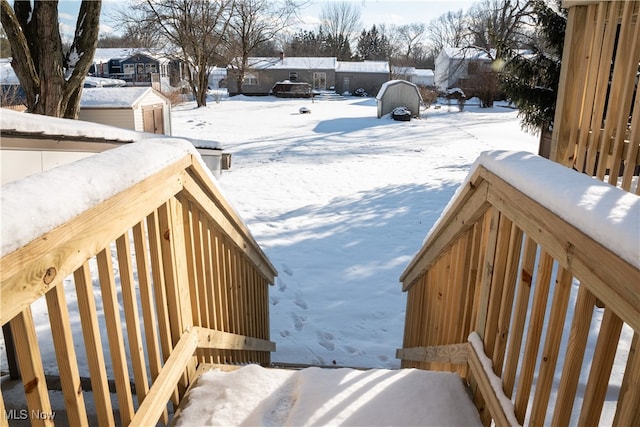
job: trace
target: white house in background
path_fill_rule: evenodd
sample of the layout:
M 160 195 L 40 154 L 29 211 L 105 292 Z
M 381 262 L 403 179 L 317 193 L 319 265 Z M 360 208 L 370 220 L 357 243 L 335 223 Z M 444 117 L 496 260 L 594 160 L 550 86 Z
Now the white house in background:
M 464 89 L 467 85 L 465 82 L 472 79 L 482 71 L 490 68 L 492 60 L 488 54 L 483 50 L 472 48 L 452 48 L 448 47 L 443 49 L 438 55 L 435 60 L 434 81 L 435 86 L 441 91 L 445 91 L 449 88 L 454 87 L 460 87 Z
M 15 180 L 90 156 L 97 153 L 126 144 L 149 138 L 156 138 L 164 135 L 151 134 L 83 121 L 50 117 L 2 109 L 0 116 L 0 172 L 2 185 Z M 215 177 L 220 176 L 223 165 L 222 144 L 216 141 L 195 140 L 190 138 L 182 138 L 192 142 Z
M 209 89 L 218 89 L 226 86 L 227 74 L 227 69 L 223 67 L 214 67 L 211 71 L 209 75 Z
M 411 83 L 421 86 L 434 86 L 434 71 L 430 69 L 415 69 L 415 76 Z
M 392 66 L 392 73 L 393 79 L 400 79 L 408 81 L 415 84 L 419 86 L 434 86 L 434 74 L 433 70 L 427 69 L 419 69 L 414 67 L 410 67 Z
M 84 88 L 80 102 L 79 119 L 81 120 L 115 126 L 121 128 L 160 134 L 171 135 L 171 102 L 159 92 L 150 87 L 115 87 L 111 88 Z
M 409 66 L 392 66 L 391 69 L 392 79 L 400 79 L 405 80 L 411 82 L 415 79 L 416 75 L 416 68 Z

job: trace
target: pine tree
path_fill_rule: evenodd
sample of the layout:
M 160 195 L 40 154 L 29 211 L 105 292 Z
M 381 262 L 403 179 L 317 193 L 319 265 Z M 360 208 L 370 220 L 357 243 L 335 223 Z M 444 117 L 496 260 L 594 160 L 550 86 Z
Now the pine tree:
M 362 30 L 358 40 L 357 49 L 357 55 L 360 60 L 387 60 L 390 55 L 390 44 L 388 39 L 385 35 L 380 33 L 374 24 L 370 30 Z
M 501 79 L 501 86 L 505 93 L 518 107 L 521 120 L 522 127 L 531 132 L 551 132 L 554 118 L 566 24 L 566 10 L 561 9 L 561 0 L 554 0 L 555 8 L 543 0 L 535 0 L 532 5 L 534 18 L 537 30 L 526 52 L 512 52 L 511 58 L 507 63 Z

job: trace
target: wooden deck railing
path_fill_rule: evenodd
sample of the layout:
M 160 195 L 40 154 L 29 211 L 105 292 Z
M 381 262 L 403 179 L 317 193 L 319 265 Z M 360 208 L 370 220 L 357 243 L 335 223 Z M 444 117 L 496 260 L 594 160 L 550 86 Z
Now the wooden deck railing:
M 268 285 L 273 283 L 276 272 L 238 216 L 221 194 L 212 177 L 194 151 L 186 149 L 158 170 L 3 256 L 1 260 L 1 325 L 10 324 L 29 413 L 50 414 L 52 410 L 46 383 L 43 357 L 51 357 L 42 353 L 38 339 L 51 335 L 65 402 L 66 417 L 71 425 L 155 425 L 158 420 L 168 422 L 168 402 L 178 405 L 200 364 L 257 362 L 266 365 L 275 346 L 269 339 Z M 47 186 L 47 174 L 59 173 L 69 166 L 79 171 L 85 161 L 90 169 L 98 158 L 108 168 L 127 174 L 118 161 L 124 154 L 128 165 L 145 165 L 162 143 L 142 142 L 115 149 L 41 175 L 35 183 Z M 97 420 L 87 418 L 87 406 L 81 386 L 81 376 L 89 375 Z M 65 204 L 64 191 L 53 181 L 45 193 L 58 201 L 47 205 Z M 42 326 L 43 313 L 31 307 L 43 307 L 42 298 L 47 302 L 48 322 Z M 113 406 L 108 382 L 115 382 L 117 401 Z M 35 425 L 52 425 L 52 419 L 31 419 Z M 68 306 L 76 306 L 80 318 L 70 317 Z M 12 413 L 0 398 L 0 413 Z M 39 205 L 28 197 L 20 203 Z M 7 417 L 2 416 L 0 424 L 6 425 Z M 13 215 L 25 215 L 18 208 Z
M 598 425 L 617 348 L 628 355 L 613 425 L 622 426 L 637 425 L 640 421 L 640 352 L 637 345 L 640 328 L 640 282 L 638 236 L 629 231 L 617 244 L 637 250 L 630 261 L 592 237 L 591 230 L 581 229 L 549 207 L 538 202 L 509 181 L 480 164 L 450 205 L 402 276 L 403 289 L 408 292 L 403 349 L 397 351 L 403 367 L 455 371 L 468 380 L 483 421 L 487 426 L 492 418 L 498 426 L 513 424 L 542 425 L 546 422 L 561 426 L 577 421 L 579 425 Z M 561 169 L 567 180 L 584 179 L 585 187 L 602 185 L 602 203 L 632 198 L 626 220 L 631 222 L 640 220 L 639 197 L 540 158 L 528 160 L 540 163 L 543 175 L 546 167 Z M 597 334 L 593 358 L 585 361 L 585 350 L 592 334 Z M 632 342 L 619 342 L 624 323 L 633 330 Z M 581 408 L 573 408 L 579 383 L 585 385 Z M 576 202 L 574 214 L 579 216 L 593 214 Z M 607 233 L 607 220 L 597 234 Z M 603 317 L 599 327 L 593 319 L 599 315 Z M 523 172 L 525 181 L 536 178 Z

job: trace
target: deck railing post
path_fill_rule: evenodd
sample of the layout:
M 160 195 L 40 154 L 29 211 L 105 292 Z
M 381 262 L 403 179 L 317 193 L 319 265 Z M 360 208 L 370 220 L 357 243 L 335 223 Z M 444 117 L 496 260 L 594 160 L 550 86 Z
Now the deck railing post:
M 15 350 L 15 346 L 11 329 L 8 323 L 4 325 L 3 324 L 2 329 L 4 338 L 8 367 L 9 371 L 10 379 L 15 380 L 20 379 L 20 374 L 17 362 L 16 354 Z

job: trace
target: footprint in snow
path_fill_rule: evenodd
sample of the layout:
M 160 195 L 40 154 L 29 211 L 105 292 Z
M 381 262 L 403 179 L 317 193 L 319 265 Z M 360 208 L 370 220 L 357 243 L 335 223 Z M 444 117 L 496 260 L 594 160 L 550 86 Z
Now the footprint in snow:
M 378 355 L 377 358 L 382 362 L 387 362 L 389 359 L 389 357 L 385 355 Z
M 286 382 L 264 403 L 265 407 L 264 415 L 262 420 L 265 427 L 273 427 L 285 425 L 291 411 L 294 407 L 297 401 L 296 393 L 297 383 L 297 379 L 291 379 Z
M 326 332 L 320 332 L 320 330 L 317 334 L 318 340 L 318 344 L 325 348 L 325 349 L 329 351 L 334 351 L 335 347 L 334 343 L 332 342 L 334 338 L 333 334 Z
M 279 277 L 278 282 L 278 291 L 283 292 L 286 290 L 287 286 L 285 282 L 281 279 Z
M 364 353 L 360 350 L 357 348 L 348 345 L 344 347 L 347 352 L 351 355 L 363 355 Z
M 294 327 L 299 333 L 303 329 L 307 319 L 305 316 L 300 316 L 295 313 L 291 313 L 291 315 L 294 321 Z
M 280 336 L 284 338 L 291 336 L 291 332 L 289 330 L 285 329 L 280 331 Z
M 296 292 L 295 295 L 294 301 L 293 301 L 296 305 L 304 310 L 307 310 L 308 307 L 306 303 L 302 297 L 302 293 L 300 292 Z
M 292 276 L 293 274 L 293 272 L 290 267 L 286 264 L 282 264 L 282 271 L 289 276 Z
M 275 305 L 274 306 L 278 304 L 279 302 L 279 298 L 277 297 L 272 296 L 271 298 L 270 296 L 270 298 L 271 305 Z

